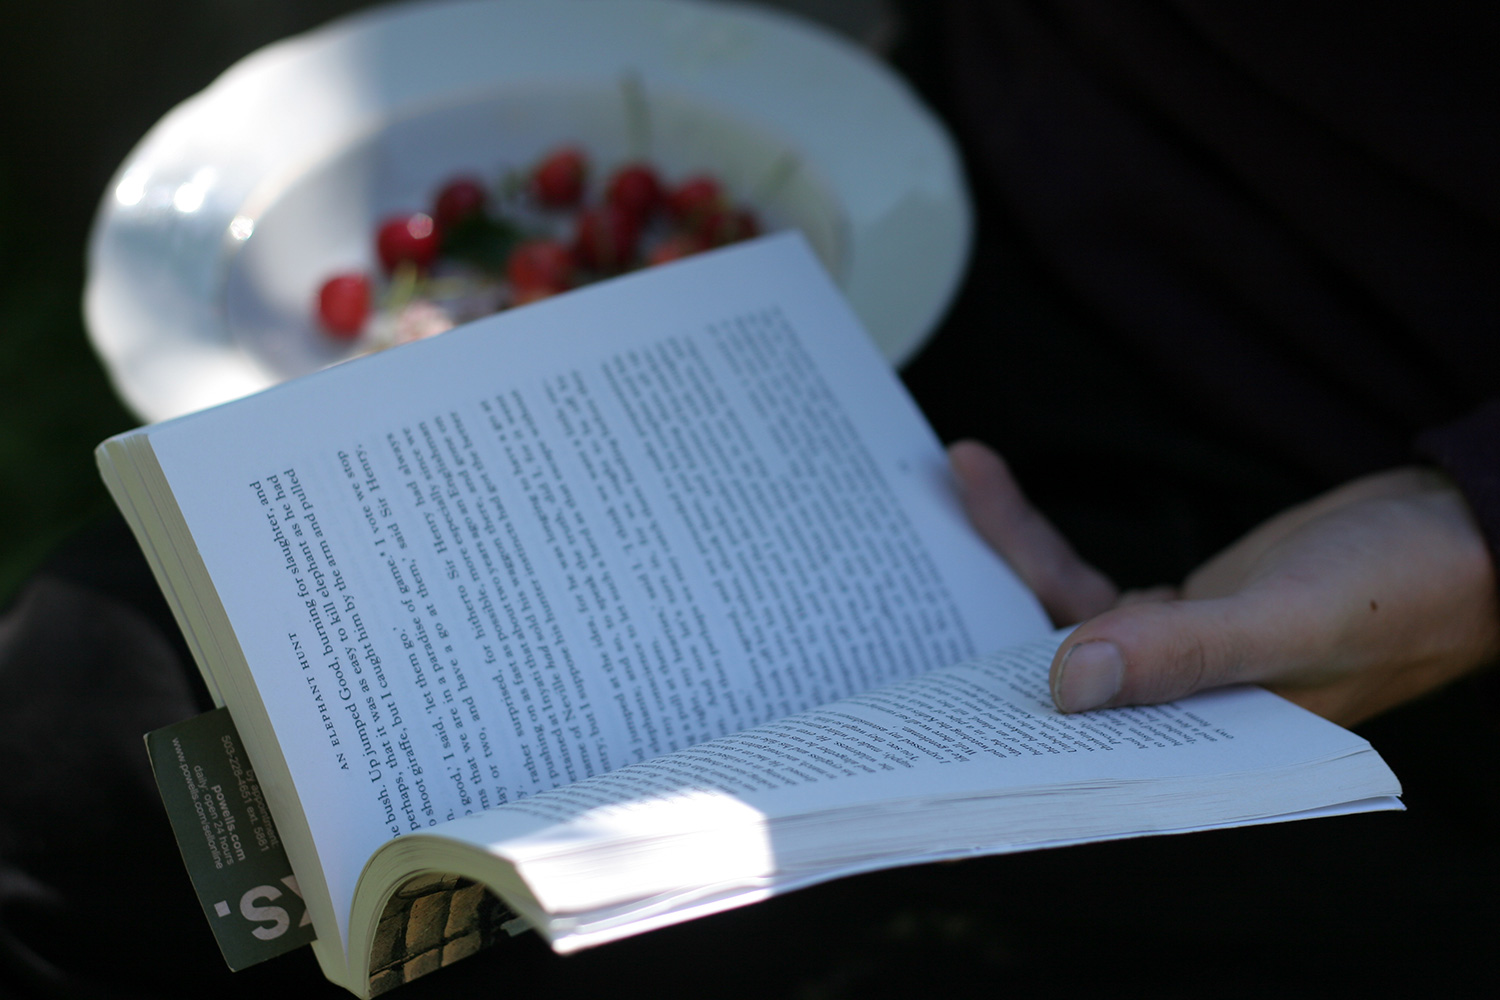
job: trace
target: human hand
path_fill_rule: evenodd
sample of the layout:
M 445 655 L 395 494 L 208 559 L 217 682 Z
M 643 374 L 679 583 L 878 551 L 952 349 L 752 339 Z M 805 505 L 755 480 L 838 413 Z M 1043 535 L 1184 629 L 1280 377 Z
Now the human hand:
M 1189 575 L 1180 586 L 1125 593 L 1079 557 L 1045 517 L 1031 507 L 999 455 L 977 442 L 958 442 L 949 451 L 967 513 L 982 537 L 1006 559 L 1037 595 L 1057 625 L 1082 622 L 1056 653 L 1049 676 L 1053 699 L 1062 712 L 1172 700 L 1205 688 L 1255 682 L 1343 725 L 1353 725 L 1500 658 L 1500 607 L 1494 565 L 1462 495 L 1441 475 L 1425 468 L 1398 469 L 1354 481 L 1268 520 Z

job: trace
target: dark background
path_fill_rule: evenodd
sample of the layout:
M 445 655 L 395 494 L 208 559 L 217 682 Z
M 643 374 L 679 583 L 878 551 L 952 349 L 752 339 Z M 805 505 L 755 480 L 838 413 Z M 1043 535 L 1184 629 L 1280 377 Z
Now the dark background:
M 106 437 L 139 423 L 116 400 L 86 340 L 80 310 L 88 229 L 111 176 L 140 137 L 169 109 L 207 85 L 236 59 L 269 42 L 365 4 L 349 0 L 75 0 L 58 3 L 26 1 L 4 4 L 5 41 L 0 52 L 0 350 L 0 583 L 1 601 L 64 536 L 107 510 L 108 500 L 93 465 L 92 448 Z
M 1333 993 L 1489 995 L 1497 930 L 1495 846 L 1497 783 L 1490 702 L 1451 696 L 1397 712 L 1363 729 L 1407 783 L 1408 813 L 1129 842 L 909 870 L 850 880 L 559 961 L 533 940 L 517 940 L 513 954 L 471 960 L 393 996 L 500 992 L 573 995 L 856 997 L 895 995 L 1327 996 Z M 111 175 L 139 137 L 166 111 L 207 84 L 234 60 L 260 46 L 365 4 L 340 0 L 72 0 L 7 4 L 0 76 L 0 407 L 0 603 L 59 542 L 110 511 L 90 454 L 100 439 L 137 423 L 115 399 L 85 339 L 80 311 L 87 229 Z M 154 952 L 177 948 L 206 956 L 200 994 L 249 995 L 320 981 L 304 954 L 228 979 L 217 975 L 206 927 L 190 919 L 180 941 L 154 941 L 150 905 L 185 899 L 182 874 L 167 863 L 160 872 L 160 899 L 112 901 L 117 920 L 140 920 L 141 952 L 121 973 L 118 995 L 170 995 L 150 974 Z M 1122 564 L 1176 566 L 1251 519 L 1249 510 L 1231 511 L 1204 530 L 1173 536 L 1161 526 L 1188 523 L 1158 495 L 1137 502 L 1140 552 L 1119 557 Z M 989 293 L 1014 297 L 1023 321 L 1050 328 L 1072 322 L 1038 287 L 1015 249 L 991 240 L 984 252 L 1010 266 L 1008 284 Z M 1111 529 L 1063 511 L 1070 533 L 1103 538 Z M 811 5 L 835 20 L 871 8 L 852 0 Z M 1255 467 L 1231 463 L 1224 481 L 1261 480 Z M 76 949 L 81 967 L 96 953 L 84 928 Z M 938 370 L 923 360 L 915 380 L 933 390 Z M 962 411 L 951 411 L 940 431 L 962 434 Z M 1262 497 L 1295 492 L 1299 484 L 1272 483 Z

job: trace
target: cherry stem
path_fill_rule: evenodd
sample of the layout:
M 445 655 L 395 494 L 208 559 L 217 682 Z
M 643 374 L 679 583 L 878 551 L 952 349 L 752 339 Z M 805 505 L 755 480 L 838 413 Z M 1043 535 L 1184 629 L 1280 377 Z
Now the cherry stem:
M 418 268 L 410 261 L 400 261 L 392 272 L 391 279 L 383 305 L 385 310 L 393 312 L 397 311 L 416 298 L 421 281 Z
M 748 202 L 753 205 L 764 206 L 783 190 L 802 166 L 802 160 L 795 152 L 787 151 L 778 156 L 762 175 L 752 192 Z

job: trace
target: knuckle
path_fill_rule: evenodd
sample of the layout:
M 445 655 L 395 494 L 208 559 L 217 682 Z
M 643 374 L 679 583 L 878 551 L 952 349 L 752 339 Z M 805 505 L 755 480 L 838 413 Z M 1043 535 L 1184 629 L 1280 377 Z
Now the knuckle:
M 1201 602 L 1173 600 L 1150 600 L 1118 608 L 1110 617 L 1119 616 L 1106 629 L 1112 636 L 1116 635 L 1125 652 L 1127 667 L 1126 681 L 1122 691 L 1123 700 L 1143 704 L 1171 700 L 1236 680 L 1238 656 L 1232 634 L 1219 626 Z

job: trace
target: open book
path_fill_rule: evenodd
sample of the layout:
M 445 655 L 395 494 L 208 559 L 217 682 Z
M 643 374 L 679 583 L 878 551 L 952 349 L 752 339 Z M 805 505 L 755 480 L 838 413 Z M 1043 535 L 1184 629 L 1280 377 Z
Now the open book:
M 1062 717 L 1050 706 L 1045 677 L 1058 637 L 1029 593 L 965 523 L 936 438 L 801 239 L 785 234 L 603 283 L 105 442 L 97 452 L 105 480 L 141 542 L 211 689 L 235 719 L 311 915 L 326 976 L 367 996 L 383 915 L 411 882 L 438 873 L 479 882 L 560 951 L 576 950 L 848 874 L 939 859 L 1400 805 L 1396 779 L 1366 742 L 1259 689 L 1228 690 L 1170 705 Z

